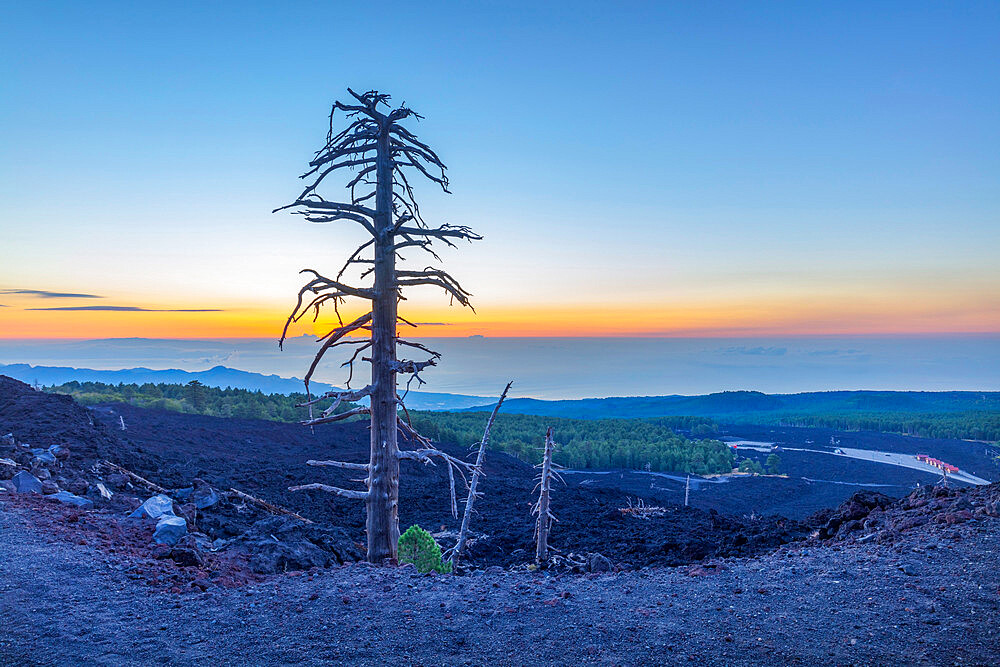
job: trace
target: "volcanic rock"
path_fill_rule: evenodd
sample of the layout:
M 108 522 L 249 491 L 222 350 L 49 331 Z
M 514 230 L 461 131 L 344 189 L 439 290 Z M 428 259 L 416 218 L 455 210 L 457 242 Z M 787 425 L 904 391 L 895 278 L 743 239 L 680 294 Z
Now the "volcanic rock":
M 21 493 L 33 493 L 42 494 L 42 485 L 41 480 L 29 473 L 24 471 L 19 471 L 12 479 L 16 492 Z
M 186 520 L 189 530 L 196 530 L 197 526 L 196 523 L 198 508 L 194 503 L 186 503 L 179 506 L 177 510 L 178 515 Z
M 46 496 L 47 499 L 57 501 L 67 505 L 71 505 L 85 509 L 89 509 L 93 508 L 93 502 L 88 499 L 80 497 L 66 491 L 59 491 L 56 493 Z
M 154 532 L 153 539 L 155 543 L 160 544 L 174 545 L 182 537 L 187 533 L 187 524 L 183 518 L 171 515 L 163 515 L 158 522 Z
M 90 485 L 86 480 L 78 478 L 70 481 L 65 485 L 67 490 L 77 495 L 84 495 L 88 492 Z
M 612 568 L 612 563 L 608 558 L 599 553 L 594 553 L 590 555 L 587 566 L 588 572 L 609 572 Z
M 69 458 L 70 454 L 70 450 L 66 447 L 62 445 L 57 444 L 49 447 L 48 450 L 56 459 L 60 461 L 64 461 Z
M 164 558 L 172 560 L 178 565 L 185 567 L 200 567 L 205 564 L 204 558 L 200 551 L 194 548 L 178 545 L 156 556 L 159 558 Z
M 41 464 L 52 464 L 56 463 L 56 457 L 47 449 L 36 448 L 31 450 L 34 457 L 35 461 Z
M 146 500 L 142 505 L 129 515 L 130 518 L 148 518 L 159 519 L 165 516 L 175 516 L 173 508 L 173 500 L 164 494 L 159 494 Z
M 216 490 L 203 480 L 197 478 L 193 480 L 194 485 L 191 495 L 191 500 L 199 510 L 202 510 L 211 507 L 219 502 L 220 498 Z
M 258 521 L 232 543 L 229 548 L 248 555 L 251 568 L 257 573 L 266 574 L 328 566 L 333 563 L 342 563 L 362 559 L 362 554 L 346 531 L 338 528 L 325 528 L 312 524 L 306 524 L 288 517 L 273 516 Z

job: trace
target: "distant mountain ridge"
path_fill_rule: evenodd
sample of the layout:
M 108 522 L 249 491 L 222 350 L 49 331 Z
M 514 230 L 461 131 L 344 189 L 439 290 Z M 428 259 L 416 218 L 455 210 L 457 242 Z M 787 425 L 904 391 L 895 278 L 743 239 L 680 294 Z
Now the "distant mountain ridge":
M 754 391 L 728 391 L 696 396 L 671 395 L 549 400 L 526 398 L 508 398 L 502 407 L 505 413 L 585 419 L 612 418 L 642 418 L 676 416 L 700 416 L 733 420 L 742 416 L 790 415 L 812 413 L 898 412 L 903 413 L 952 413 L 974 411 L 1000 412 L 1000 392 L 951 391 L 947 392 L 853 391 L 812 392 L 793 394 L 766 394 Z M 155 370 L 144 368 L 106 370 L 66 367 L 33 366 L 28 364 L 0 365 L 0 373 L 31 384 L 57 385 L 72 381 L 134 384 L 153 383 L 184 384 L 195 379 L 208 386 L 224 388 L 229 387 L 280 394 L 301 393 L 304 387 L 301 380 L 217 366 L 204 371 L 185 371 L 177 369 Z M 407 398 L 407 407 L 416 410 L 445 411 L 490 411 L 494 404 L 486 397 L 444 393 L 411 391 Z M 330 384 L 311 382 L 313 392 L 324 392 L 334 388 Z
M 218 366 L 202 371 L 187 371 L 176 369 L 155 370 L 146 368 L 135 368 L 116 370 L 103 370 L 67 367 L 33 366 L 29 364 L 0 364 L 0 373 L 29 384 L 58 385 L 73 381 L 84 382 L 100 382 L 108 384 L 142 384 L 146 383 L 185 384 L 195 379 L 207 386 L 223 388 L 229 387 L 267 393 L 287 394 L 304 392 L 303 380 L 296 378 L 286 378 Z M 458 410 L 488 401 L 485 397 L 441 393 L 412 391 L 407 398 L 407 406 L 416 410 Z M 313 393 L 321 393 L 334 389 L 333 385 L 314 381 L 310 383 Z
M 697 396 L 617 397 L 550 401 L 526 398 L 507 399 L 502 409 L 507 413 L 586 419 L 607 418 L 641 418 L 671 416 L 700 416 L 729 419 L 745 415 L 878 412 L 941 413 L 976 411 L 1000 412 L 1000 392 L 972 392 L 962 391 L 940 392 L 854 391 L 811 392 L 794 394 L 767 394 L 751 391 L 730 391 Z M 493 403 L 466 408 L 462 411 L 490 411 Z

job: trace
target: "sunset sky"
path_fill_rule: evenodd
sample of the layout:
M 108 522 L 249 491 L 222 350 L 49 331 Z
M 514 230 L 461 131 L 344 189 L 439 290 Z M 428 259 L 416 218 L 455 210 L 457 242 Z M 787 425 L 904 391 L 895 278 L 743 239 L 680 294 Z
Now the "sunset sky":
M 472 294 L 477 313 L 453 306 L 434 288 L 412 290 L 401 312 L 432 336 L 727 336 L 1000 331 L 1000 3 L 735 3 L 449 3 L 383 3 L 377 6 L 354 3 L 133 3 L 7 2 L 0 26 L 0 338 L 277 336 L 307 267 L 334 272 L 364 236 L 350 224 L 314 225 L 272 210 L 297 196 L 305 165 L 324 139 L 330 104 L 348 87 L 384 90 L 426 116 L 414 129 L 449 165 L 453 195 L 445 196 L 426 185 L 418 192 L 428 222 L 471 225 L 485 240 L 442 253 L 446 267 Z

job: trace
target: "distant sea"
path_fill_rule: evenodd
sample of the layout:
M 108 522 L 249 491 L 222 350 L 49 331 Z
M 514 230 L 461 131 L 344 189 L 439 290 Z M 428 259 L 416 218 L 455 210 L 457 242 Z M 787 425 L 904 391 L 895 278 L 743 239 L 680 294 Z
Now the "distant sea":
M 508 379 L 515 380 L 514 396 L 550 399 L 641 395 L 702 394 L 728 390 L 754 390 L 771 393 L 836 390 L 1000 390 L 1000 334 L 964 335 L 795 337 L 791 338 L 498 338 L 479 337 L 425 339 L 421 341 L 444 355 L 437 366 L 424 372 L 426 391 L 492 396 L 498 393 Z M 101 369 L 145 368 L 199 371 L 220 365 L 258 373 L 302 377 L 317 346 L 310 336 L 290 340 L 281 353 L 273 339 L 175 340 L 137 339 L 67 340 L 0 340 L 0 362 Z M 315 379 L 339 386 L 345 377 L 337 367 L 342 358 L 332 354 Z

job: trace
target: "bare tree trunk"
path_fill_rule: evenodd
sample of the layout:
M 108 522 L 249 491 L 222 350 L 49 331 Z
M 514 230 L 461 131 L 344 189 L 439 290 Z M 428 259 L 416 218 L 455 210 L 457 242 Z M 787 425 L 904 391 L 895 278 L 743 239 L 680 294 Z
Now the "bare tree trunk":
M 483 437 L 480 442 L 476 461 L 471 480 L 467 501 L 457 542 L 451 557 L 452 566 L 458 565 L 467 537 L 479 480 L 481 476 L 485 453 L 492 425 L 504 400 L 512 384 L 510 381 L 503 391 L 486 424 Z
M 392 246 L 392 164 L 390 159 L 388 131 L 383 131 L 378 138 L 376 171 L 377 175 L 374 257 L 374 298 L 372 316 L 372 376 L 370 454 L 367 506 L 368 561 L 375 563 L 396 558 L 399 533 L 398 509 L 399 454 L 397 436 L 396 380 L 394 366 L 396 355 L 397 292 L 395 260 L 396 255 Z
M 305 425 L 333 423 L 364 414 L 370 415 L 370 453 L 368 462 L 310 461 L 311 465 L 367 470 L 365 492 L 316 483 L 289 487 L 294 491 L 322 491 L 366 502 L 368 560 L 376 564 L 396 558 L 399 533 L 398 518 L 399 462 L 401 458 L 428 463 L 436 457 L 448 463 L 455 517 L 458 503 L 454 500 L 454 469 L 464 477 L 468 464 L 430 446 L 430 442 L 397 415 L 403 404 L 397 393 L 397 375 L 407 375 L 423 384 L 420 374 L 441 356 L 420 343 L 397 336 L 397 321 L 416 326 L 397 316 L 401 289 L 418 286 L 437 286 L 463 306 L 471 306 L 468 293 L 447 271 L 431 266 L 415 271 L 396 265 L 400 249 L 425 252 L 440 262 L 432 244 L 439 242 L 454 247 L 456 241 L 482 238 L 466 226 L 446 224 L 431 228 L 422 218 L 408 174 L 418 174 L 448 191 L 446 167 L 434 151 L 401 123 L 407 118 L 420 119 L 420 115 L 403 105 L 392 109 L 389 96 L 372 90 L 361 94 L 348 90 L 355 103 L 334 102 L 325 146 L 316 154 L 303 178 L 313 177 L 295 201 L 274 211 L 292 209 L 312 223 L 347 221 L 360 225 L 370 236 L 350 256 L 333 279 L 311 269 L 302 270 L 313 277 L 299 290 L 298 298 L 279 339 L 279 348 L 293 325 L 310 312 L 317 319 L 322 306 L 332 306 L 339 324 L 317 340 L 323 342 L 304 378 L 310 416 Z M 343 365 L 350 368 L 345 390 L 330 391 L 313 399 L 308 384 L 327 350 L 348 345 L 354 351 Z M 351 172 L 347 186 L 350 201 L 330 201 L 317 191 L 329 174 Z M 349 298 L 371 303 L 371 310 L 345 325 L 338 307 Z M 371 364 L 371 383 L 362 389 L 351 389 L 355 361 L 367 350 L 360 360 Z M 372 279 L 371 286 L 355 286 L 342 281 L 345 275 L 361 267 L 360 280 Z M 397 359 L 398 345 L 430 356 L 425 360 Z M 334 114 L 344 112 L 349 124 L 341 132 L 334 132 Z M 399 451 L 399 430 L 420 449 Z M 368 398 L 370 406 L 359 405 L 337 412 L 343 401 L 357 401 Z M 312 405 L 331 400 L 318 418 L 313 415 Z M 363 331 L 371 332 L 368 340 L 352 338 Z
M 541 565 L 547 560 L 549 530 L 551 525 L 551 514 L 549 510 L 552 470 L 552 460 L 553 448 L 552 427 L 547 428 L 540 482 L 540 494 L 536 509 L 538 515 L 536 531 L 537 535 L 536 550 L 536 564 Z
M 686 480 L 684 505 L 686 508 L 689 504 L 690 479 L 690 474 L 688 474 Z

